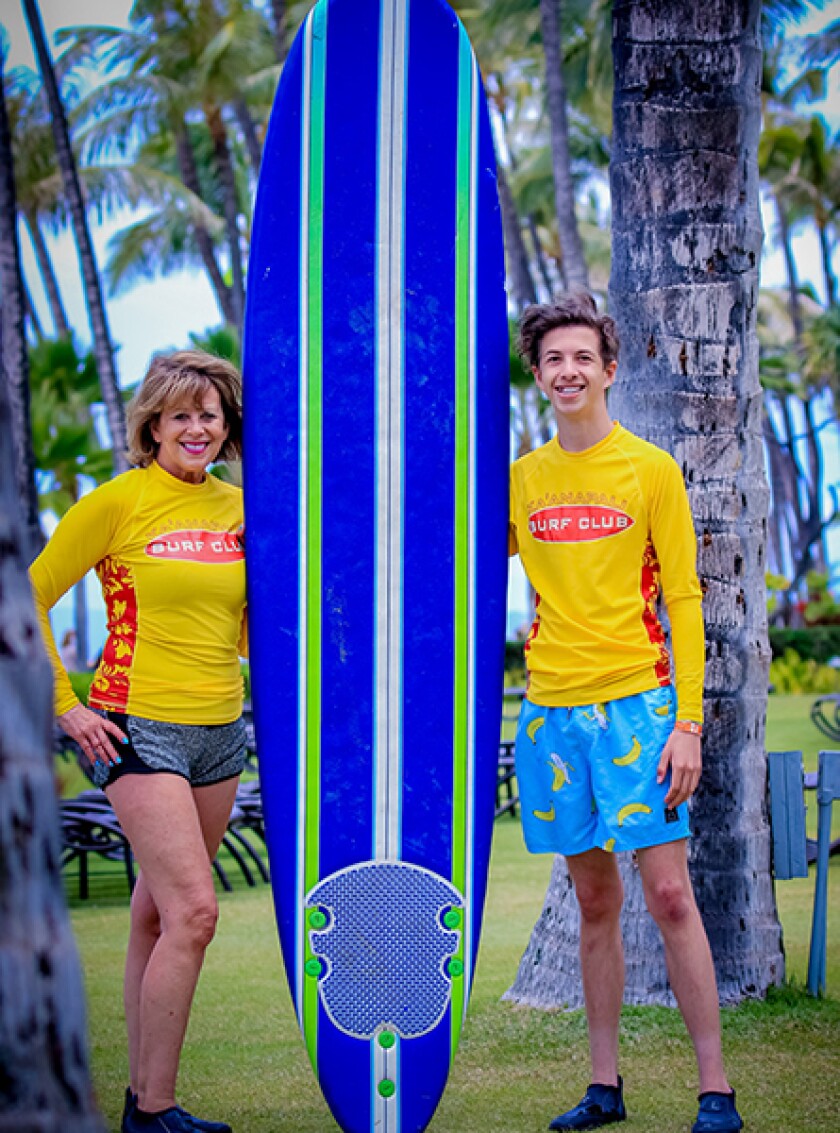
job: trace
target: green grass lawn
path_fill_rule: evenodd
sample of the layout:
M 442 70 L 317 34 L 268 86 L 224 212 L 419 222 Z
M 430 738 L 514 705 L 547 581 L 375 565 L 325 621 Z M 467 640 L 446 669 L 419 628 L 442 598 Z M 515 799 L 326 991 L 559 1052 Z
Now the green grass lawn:
M 497 821 L 485 929 L 469 1017 L 452 1077 L 429 1133 L 522 1133 L 544 1129 L 552 1116 L 577 1101 L 589 1075 L 583 1013 L 539 1012 L 501 1003 L 540 909 L 552 861 L 525 853 L 518 821 L 506 816 Z M 181 1071 L 180 1099 L 198 1113 L 230 1119 L 237 1133 L 326 1133 L 336 1129 L 311 1073 L 292 1011 L 277 944 L 268 888 L 247 889 L 239 877 L 234 893 L 220 893 L 222 918 L 198 991 Z M 784 932 L 789 984 L 762 1001 L 722 1012 L 728 1068 L 751 1133 L 838 1133 L 840 1120 L 840 858 L 831 867 L 829 907 L 828 994 L 822 1001 L 809 998 L 804 991 L 814 878 L 777 883 L 777 899 Z M 111 868 L 94 874 L 91 900 L 81 905 L 71 892 L 72 915 L 87 985 L 94 1082 L 110 1130 L 116 1130 L 127 1071 L 121 1005 L 121 974 L 128 925 L 124 879 Z M 657 1008 L 626 1008 L 622 1026 L 622 1060 L 630 1117 L 623 1129 L 686 1133 L 694 1117 L 695 1073 L 691 1049 L 677 1011 Z M 810 767 L 826 742 L 807 719 L 808 697 L 773 697 L 769 708 L 768 747 L 804 749 Z

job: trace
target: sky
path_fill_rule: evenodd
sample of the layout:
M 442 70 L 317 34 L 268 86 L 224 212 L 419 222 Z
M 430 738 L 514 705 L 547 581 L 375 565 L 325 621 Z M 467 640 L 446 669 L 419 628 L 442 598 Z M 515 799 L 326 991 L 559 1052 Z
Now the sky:
M 135 286 L 124 295 L 107 299 L 107 312 L 112 340 L 118 349 L 117 368 L 121 384 L 131 386 L 142 377 L 152 354 L 160 350 L 189 345 L 189 332 L 200 333 L 221 321 L 213 293 L 204 275 L 182 273 Z M 90 23 L 126 27 L 132 0 L 40 0 L 42 17 L 48 38 L 63 27 Z M 88 319 L 79 279 L 78 259 L 72 234 L 68 231 L 56 237 L 48 237 L 69 321 L 84 344 L 89 344 Z M 19 65 L 36 67 L 20 0 L 0 0 L 0 24 L 5 27 L 10 46 L 7 68 Z M 113 234 L 132 221 L 128 212 L 107 219 L 103 224 L 92 226 L 91 232 L 100 268 L 106 263 L 108 243 Z M 22 234 L 21 249 L 27 279 L 37 279 L 32 249 L 26 237 Z M 41 295 L 35 294 L 34 299 L 46 328 L 51 325 L 47 307 Z
M 123 296 L 107 298 L 107 309 L 112 339 L 117 348 L 117 366 L 121 385 L 131 386 L 143 376 L 152 353 L 188 345 L 190 332 L 199 334 L 221 322 L 215 299 L 204 275 L 182 273 L 135 286 Z M 126 27 L 131 0 L 39 0 L 42 18 L 49 39 L 61 27 L 88 24 Z M 71 325 L 75 327 L 82 347 L 89 345 L 88 320 L 79 279 L 78 258 L 70 231 L 48 238 Z M 8 68 L 20 65 L 36 67 L 20 0 L 0 0 L 0 19 L 9 47 Z M 801 281 L 812 283 L 820 295 L 824 291 L 817 238 L 809 229 L 796 237 L 796 259 Z M 781 252 L 773 247 L 771 236 L 773 221 L 769 209 L 763 209 L 766 235 L 760 278 L 764 286 L 782 286 L 785 276 Z M 528 605 L 522 573 L 515 562 L 511 572 L 509 628 L 511 632 L 522 625 Z M 106 261 L 109 238 L 132 219 L 126 212 L 91 228 L 100 268 Z M 840 0 L 830 0 L 799 25 L 799 34 L 814 32 L 840 16 Z M 828 97 L 822 108 L 835 130 L 840 128 L 840 66 L 836 66 L 831 77 Z M 21 249 L 28 280 L 37 278 L 31 246 L 22 234 Z M 59 634 L 69 621 L 69 609 L 57 609 L 54 623 Z M 51 326 L 46 304 L 36 291 L 34 298 L 46 327 Z M 835 431 L 833 449 L 834 480 L 839 479 L 837 435 Z M 840 531 L 835 538 L 835 562 L 840 560 Z M 88 587 L 93 607 L 99 603 L 95 587 Z M 840 254 L 835 269 L 840 274 Z

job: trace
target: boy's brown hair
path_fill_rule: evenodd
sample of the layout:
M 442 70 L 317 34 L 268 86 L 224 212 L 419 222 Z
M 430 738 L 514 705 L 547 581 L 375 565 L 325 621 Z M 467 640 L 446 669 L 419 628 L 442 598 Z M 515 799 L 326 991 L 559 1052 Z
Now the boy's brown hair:
M 599 337 L 601 354 L 604 365 L 617 362 L 620 344 L 615 320 L 609 315 L 599 313 L 594 297 L 586 291 L 574 291 L 557 297 L 549 303 L 532 305 L 526 308 L 520 319 L 517 343 L 517 350 L 525 366 L 530 369 L 539 367 L 541 342 L 546 334 L 559 327 L 574 326 L 585 326 L 595 330 Z

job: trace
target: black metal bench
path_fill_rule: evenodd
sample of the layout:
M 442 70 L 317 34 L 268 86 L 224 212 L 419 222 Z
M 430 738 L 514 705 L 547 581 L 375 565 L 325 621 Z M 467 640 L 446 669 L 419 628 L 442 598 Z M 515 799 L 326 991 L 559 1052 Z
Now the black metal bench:
M 840 742 L 840 694 L 826 694 L 817 698 L 813 703 L 810 710 L 810 717 L 819 730 L 835 742 Z
M 515 786 L 514 741 L 501 741 L 499 749 L 496 792 L 495 819 L 507 813 L 516 818 L 519 799 Z
M 60 811 L 62 834 L 62 851 L 61 864 L 63 868 L 75 861 L 79 862 L 79 899 L 86 900 L 89 895 L 89 858 L 92 853 L 109 860 L 120 860 L 124 863 L 129 891 L 133 890 L 136 874 L 131 848 L 107 799 L 100 791 L 90 791 L 60 803 Z

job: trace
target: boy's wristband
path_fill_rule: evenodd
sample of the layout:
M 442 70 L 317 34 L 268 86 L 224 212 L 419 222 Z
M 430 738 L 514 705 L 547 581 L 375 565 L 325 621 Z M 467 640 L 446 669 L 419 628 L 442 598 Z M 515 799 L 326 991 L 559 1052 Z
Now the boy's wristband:
M 677 720 L 674 726 L 675 730 L 699 736 L 702 736 L 703 729 L 701 724 L 693 721 Z

